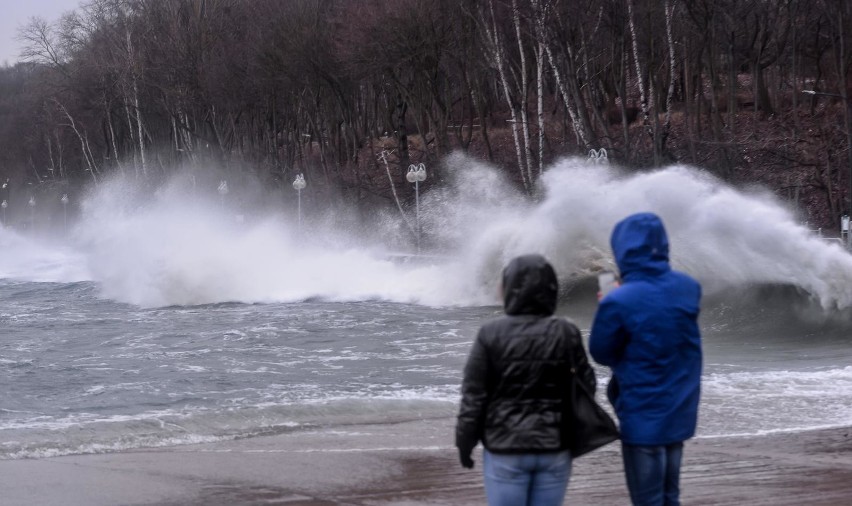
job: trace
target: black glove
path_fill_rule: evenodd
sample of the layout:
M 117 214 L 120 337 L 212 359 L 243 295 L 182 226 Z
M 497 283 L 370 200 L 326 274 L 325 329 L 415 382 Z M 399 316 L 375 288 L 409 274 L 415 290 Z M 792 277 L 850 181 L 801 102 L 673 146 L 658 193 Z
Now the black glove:
M 459 448 L 459 457 L 462 467 L 468 469 L 472 469 L 474 466 L 474 461 L 471 456 L 473 449 Z

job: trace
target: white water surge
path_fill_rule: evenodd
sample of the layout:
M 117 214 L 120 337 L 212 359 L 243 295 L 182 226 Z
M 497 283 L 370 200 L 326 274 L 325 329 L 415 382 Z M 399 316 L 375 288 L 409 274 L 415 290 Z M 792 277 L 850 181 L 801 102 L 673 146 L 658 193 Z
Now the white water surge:
M 114 180 L 93 189 L 84 204 L 82 216 L 70 235 L 70 245 L 43 244 L 24 239 L 9 230 L 1 230 L 0 277 L 27 280 L 71 281 L 88 278 L 98 283 L 104 297 L 145 307 L 231 302 L 291 302 L 317 298 L 334 301 L 379 300 L 440 306 L 493 304 L 497 277 L 501 267 L 516 254 L 543 252 L 556 266 L 563 280 L 611 264 L 608 241 L 613 224 L 629 214 L 646 210 L 660 214 L 669 230 L 673 264 L 700 279 L 708 292 L 751 283 L 795 284 L 815 296 L 825 308 L 852 306 L 852 257 L 838 245 L 827 243 L 798 224 L 794 215 L 769 194 L 742 193 L 695 169 L 679 165 L 648 173 L 624 173 L 614 168 L 587 165 L 584 160 L 566 159 L 549 168 L 542 178 L 535 203 L 523 197 L 492 168 L 457 154 L 446 161 L 447 181 L 426 186 L 420 202 L 426 244 L 437 244 L 436 257 L 415 262 L 395 262 L 391 253 L 414 241 L 404 233 L 398 213 L 389 212 L 363 222 L 339 218 L 353 215 L 340 207 L 320 216 L 308 206 L 301 231 L 295 226 L 294 212 L 278 208 L 239 209 L 245 220 L 235 221 L 236 210 L 227 202 L 194 197 L 180 178 L 153 195 L 125 181 Z

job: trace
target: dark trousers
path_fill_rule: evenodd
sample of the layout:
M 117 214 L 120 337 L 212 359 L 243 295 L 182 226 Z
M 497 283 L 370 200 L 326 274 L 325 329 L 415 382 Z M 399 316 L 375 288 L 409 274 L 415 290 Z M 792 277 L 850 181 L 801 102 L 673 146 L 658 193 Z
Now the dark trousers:
M 645 446 L 622 444 L 622 451 L 627 484 L 633 506 L 680 506 L 679 496 L 680 492 L 679 485 L 680 470 L 683 451 L 683 442 L 660 446 Z

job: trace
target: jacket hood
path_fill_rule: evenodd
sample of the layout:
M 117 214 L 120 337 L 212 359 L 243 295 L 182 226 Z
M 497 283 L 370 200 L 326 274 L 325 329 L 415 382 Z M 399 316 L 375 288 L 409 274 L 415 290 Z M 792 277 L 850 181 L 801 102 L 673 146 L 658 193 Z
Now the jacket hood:
M 504 268 L 502 279 L 505 312 L 509 315 L 515 315 L 528 314 L 546 316 L 552 315 L 555 310 L 558 296 L 558 282 L 554 269 L 543 256 L 536 254 L 531 254 L 515 258 Z
M 670 270 L 669 259 L 669 244 L 666 232 L 661 219 L 653 213 L 640 213 L 629 216 L 621 221 L 615 226 L 611 238 L 611 246 L 622 277 L 625 278 L 634 273 L 643 273 L 652 275 L 664 273 Z

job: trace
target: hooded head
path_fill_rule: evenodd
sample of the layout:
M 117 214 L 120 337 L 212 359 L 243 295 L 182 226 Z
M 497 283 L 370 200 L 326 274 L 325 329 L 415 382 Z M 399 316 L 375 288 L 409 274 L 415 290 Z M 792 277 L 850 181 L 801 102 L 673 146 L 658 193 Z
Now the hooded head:
M 653 213 L 639 213 L 627 217 L 616 225 L 611 236 L 611 246 L 622 277 L 626 278 L 635 273 L 642 273 L 651 275 L 660 274 L 670 271 L 669 260 L 669 244 L 666 232 L 661 219 Z
M 554 269 L 543 256 L 536 254 L 531 254 L 514 258 L 503 270 L 502 283 L 505 313 L 511 315 L 527 314 L 545 316 L 552 315 L 556 307 L 558 292 L 558 282 Z

